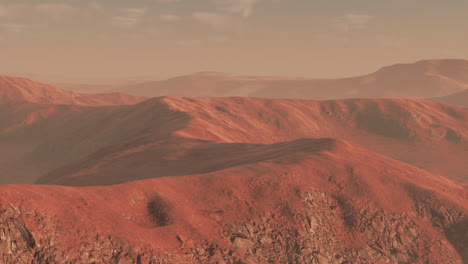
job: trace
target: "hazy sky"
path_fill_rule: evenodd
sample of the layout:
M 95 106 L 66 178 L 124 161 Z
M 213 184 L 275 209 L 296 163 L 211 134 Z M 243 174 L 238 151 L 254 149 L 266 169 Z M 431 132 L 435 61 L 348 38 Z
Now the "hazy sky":
M 85 81 L 142 76 L 166 77 L 208 70 L 227 72 L 233 74 L 306 76 L 311 77 L 339 77 L 371 72 L 383 65 L 435 58 L 468 58 L 468 0 L 463 0 L 0 0 L 0 74 L 23 74 L 72 78 Z

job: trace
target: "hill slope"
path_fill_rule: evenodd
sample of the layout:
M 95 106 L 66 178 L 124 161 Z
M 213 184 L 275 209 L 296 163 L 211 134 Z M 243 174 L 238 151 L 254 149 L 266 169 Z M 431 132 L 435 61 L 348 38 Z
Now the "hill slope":
M 32 183 L 42 174 L 73 161 L 79 160 L 104 147 L 141 136 L 147 130 L 156 138 L 166 138 L 171 131 L 183 127 L 185 115 L 168 109 L 166 105 L 157 103 L 158 99 L 154 99 L 150 107 L 144 104 L 124 106 L 90 107 L 67 105 L 9 104 L 0 104 L 0 161 L 0 183 Z
M 428 100 L 439 102 L 455 105 L 460 106 L 468 107 L 468 89 L 467 89 L 460 92 L 453 94 L 441 97 L 431 98 Z
M 94 106 L 134 104 L 144 101 L 143 97 L 122 94 L 118 93 L 98 94 L 82 94 L 70 91 L 59 89 L 50 85 L 39 83 L 25 78 L 2 76 L 0 74 L 0 103 L 13 103 L 27 102 L 41 104 L 55 104 L 78 105 Z
M 132 180 L 174 175 L 187 175 L 220 169 L 255 158 L 256 149 L 245 144 L 273 144 L 305 138 L 331 137 L 349 141 L 390 157 L 453 179 L 466 182 L 468 173 L 466 166 L 467 149 L 468 113 L 466 108 L 454 107 L 427 101 L 374 99 L 327 101 L 285 100 L 246 98 L 176 98 L 167 97 L 153 99 L 134 106 L 109 108 L 79 115 L 63 125 L 58 121 L 49 121 L 52 126 L 25 127 L 22 133 L 44 134 L 48 131 L 65 131 L 60 135 L 40 139 L 33 151 L 37 157 L 52 156 L 65 157 L 73 152 L 78 154 L 60 165 L 66 167 L 52 166 L 48 170 L 57 169 L 41 178 L 40 183 L 74 185 L 114 184 Z M 87 129 L 81 128 L 89 123 L 94 124 Z M 109 120 L 102 124 L 97 120 Z M 79 137 L 72 131 L 80 131 Z
M 463 263 L 467 261 L 468 190 L 465 186 L 390 159 L 347 142 L 330 139 L 301 139 L 297 141 L 268 146 L 241 146 L 248 149 L 245 159 L 252 158 L 248 163 L 242 162 L 231 168 L 210 173 L 188 176 L 160 178 L 104 187 L 75 188 L 55 186 L 0 186 L 1 233 L 0 244 L 0 258 L 7 263 L 53 262 L 60 263 L 67 261 L 106 263 L 344 263 Z
M 192 75 L 178 77 L 162 81 L 144 83 L 120 88 L 115 91 L 149 97 L 162 96 L 226 97 L 232 96 L 273 98 L 306 99 L 325 100 L 334 99 L 357 98 L 425 98 L 443 96 L 458 92 L 468 88 L 468 60 L 426 60 L 410 64 L 399 64 L 385 67 L 374 73 L 368 75 L 350 78 L 334 79 L 283 78 L 277 77 L 237 77 L 215 72 L 204 72 Z

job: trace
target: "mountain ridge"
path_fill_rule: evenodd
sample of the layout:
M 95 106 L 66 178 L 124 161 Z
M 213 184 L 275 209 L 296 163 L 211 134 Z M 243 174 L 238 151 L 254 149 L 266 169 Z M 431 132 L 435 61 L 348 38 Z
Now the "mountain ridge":
M 62 104 L 71 105 L 94 106 L 116 105 L 131 104 L 138 103 L 146 99 L 143 97 L 134 96 L 118 93 L 94 94 L 82 94 L 72 91 L 59 89 L 51 85 L 40 83 L 27 78 L 4 76 L 0 75 L 0 103 L 14 103 L 27 102 L 41 104 Z
M 448 95 L 468 88 L 468 60 L 448 59 L 444 60 L 422 60 L 415 63 L 396 64 L 384 67 L 370 74 L 354 77 L 330 79 L 256 76 L 233 76 L 225 73 L 207 74 L 197 74 L 180 76 L 161 81 L 149 82 L 116 88 L 116 91 L 150 97 L 160 96 L 193 97 L 254 97 L 292 99 L 307 99 L 324 100 L 358 98 L 402 98 L 421 99 Z
M 0 246 L 9 250 L 3 257 L 5 261 L 13 261 L 20 256 L 26 260 L 62 262 L 66 259 L 88 262 L 103 262 L 120 261 L 150 263 L 165 262 L 190 263 L 235 262 L 240 260 L 258 263 L 275 261 L 283 263 L 296 259 L 305 263 L 349 262 L 374 263 L 423 262 L 462 263 L 468 259 L 466 251 L 468 187 L 458 183 L 399 162 L 350 143 L 328 139 L 304 139 L 286 144 L 296 150 L 272 156 L 266 160 L 255 160 L 251 163 L 202 174 L 135 181 L 117 185 L 81 188 L 60 186 L 20 185 L 1 186 L 0 209 L 2 222 L 18 228 L 0 228 L 6 239 L 18 241 L 16 248 L 0 240 Z

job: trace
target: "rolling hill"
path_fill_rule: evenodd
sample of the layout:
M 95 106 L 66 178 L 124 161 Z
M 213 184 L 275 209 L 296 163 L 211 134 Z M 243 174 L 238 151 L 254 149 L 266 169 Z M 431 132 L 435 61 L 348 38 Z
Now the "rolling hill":
M 233 96 L 290 99 L 307 99 L 322 100 L 356 98 L 402 98 L 419 99 L 444 96 L 458 92 L 468 88 L 468 60 L 446 59 L 448 60 L 425 60 L 408 64 L 398 64 L 385 67 L 373 73 L 367 75 L 349 78 L 331 79 L 291 78 L 276 77 L 232 76 L 227 74 L 214 72 L 203 72 L 192 75 L 182 76 L 161 81 L 150 82 L 117 88 L 115 91 L 149 97 L 163 96 L 218 97 L 229 97 Z
M 109 144 L 76 162 L 70 163 L 41 177 L 37 183 L 81 186 L 86 185 L 103 185 L 121 183 L 127 181 L 166 176 L 194 174 L 216 170 L 258 159 L 256 148 L 245 144 L 276 144 L 279 148 L 283 142 L 306 138 L 330 137 L 349 141 L 390 157 L 413 165 L 434 173 L 462 181 L 467 181 L 466 161 L 468 116 L 467 109 L 425 101 L 407 100 L 370 99 L 331 101 L 284 100 L 249 98 L 183 98 L 163 97 L 146 101 L 141 104 L 118 110 L 113 117 L 120 122 L 108 134 L 98 135 L 109 140 L 131 127 L 130 122 L 135 122 L 144 116 L 145 120 L 137 123 L 142 124 L 133 134 L 127 133 L 113 144 Z M 54 138 L 49 144 L 53 145 L 58 139 Z M 81 121 L 71 120 L 76 125 Z M 129 173 L 128 168 L 134 168 Z M 101 131 L 98 124 L 97 131 Z
M 47 185 L 0 185 L 0 262 L 9 263 L 317 263 L 468 263 L 468 186 L 467 154 L 468 146 L 468 108 L 423 100 L 395 99 L 298 100 L 231 97 L 227 98 L 195 98 L 157 97 L 134 104 L 108 105 L 92 97 L 75 100 L 61 95 L 43 96 L 23 85 L 14 87 L 21 95 L 5 93 L 0 104 L 0 183 L 38 183 Z
M 148 100 L 136 105 L 95 107 L 60 105 L 16 104 L 0 104 L 0 142 L 2 146 L 0 157 L 2 183 L 34 183 L 41 175 L 48 174 L 42 178 L 51 180 L 40 183 L 68 183 L 57 179 L 71 175 L 93 175 L 85 172 L 99 170 L 105 175 L 114 175 L 95 181 L 103 184 L 118 183 L 130 180 L 166 176 L 164 170 L 129 176 L 126 171 L 112 171 L 133 159 L 143 167 L 158 167 L 158 162 L 167 165 L 171 155 L 176 155 L 177 159 L 192 151 L 203 150 L 203 146 L 216 149 L 219 153 L 224 153 L 220 144 L 227 143 L 258 144 L 272 144 L 304 138 L 332 137 L 349 141 L 390 157 L 450 178 L 466 182 L 467 116 L 467 109 L 421 100 L 406 100 L 370 99 L 325 101 L 260 99 L 254 98 L 184 98 L 162 97 Z M 216 161 L 206 160 L 206 164 L 200 163 L 191 172 L 178 165 L 172 174 L 186 174 L 197 173 L 203 168 Z M 153 162 L 145 163 L 137 157 L 147 155 Z
M 468 190 L 466 186 L 388 158 L 348 142 L 331 139 L 302 139 L 270 145 L 228 143 L 226 150 L 238 151 L 237 158 L 227 157 L 215 149 L 203 148 L 212 159 L 229 161 L 233 167 L 195 175 L 152 179 L 110 186 L 78 188 L 74 187 L 17 185 L 0 186 L 0 231 L 0 259 L 7 263 L 61 263 L 68 262 L 99 263 L 464 263 L 468 262 L 467 240 Z M 132 167 L 126 167 L 129 178 L 141 172 Z M 194 164 L 201 161 L 192 156 Z
M 82 94 L 71 91 L 59 89 L 53 86 L 36 82 L 26 78 L 3 76 L 0 75 L 0 103 L 17 103 L 26 102 L 40 104 L 57 104 L 74 105 L 97 106 L 134 104 L 143 101 L 145 98 L 137 96 L 127 95 L 118 93 L 96 94 Z

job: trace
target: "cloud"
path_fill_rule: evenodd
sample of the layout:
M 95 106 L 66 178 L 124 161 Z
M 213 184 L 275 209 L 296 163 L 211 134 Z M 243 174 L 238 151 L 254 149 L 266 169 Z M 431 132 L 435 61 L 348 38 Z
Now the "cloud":
M 156 0 L 156 2 L 161 3 L 167 4 L 172 3 L 179 2 L 179 0 Z
M 233 19 L 229 16 L 225 14 L 221 13 L 209 12 L 196 12 L 192 14 L 193 19 L 197 21 L 208 25 L 215 29 L 219 29 L 217 30 L 231 28 L 235 23 Z
M 174 22 L 182 20 L 180 19 L 182 18 L 178 16 L 173 14 L 163 14 L 159 16 L 160 20 L 164 21 L 165 22 Z
M 364 14 L 347 14 L 346 16 L 340 17 L 336 23 L 334 23 L 333 27 L 337 30 L 343 32 L 347 32 L 359 29 L 361 29 L 365 28 L 368 24 L 374 17 L 370 15 Z
M 217 0 L 217 2 L 219 2 L 223 5 L 223 9 L 227 11 L 232 13 L 236 13 L 240 14 L 244 17 L 248 17 L 252 14 L 254 6 L 260 2 L 262 0 Z
M 124 29 L 130 29 L 134 28 L 141 23 L 141 21 L 146 13 L 146 9 L 144 8 L 124 8 L 126 9 L 121 9 L 120 15 L 119 15 L 112 17 L 111 24 L 116 27 Z
M 41 26 L 43 25 L 37 24 L 29 24 L 11 23 L 1 23 L 0 26 L 0 31 L 11 33 L 19 33 L 27 31 L 36 27 L 36 28 Z
M 54 20 L 61 20 L 67 16 L 69 16 L 75 9 L 76 8 L 71 5 L 66 3 L 43 3 L 35 6 L 35 9 L 39 14 L 44 15 Z
M 18 4 L 0 5 L 0 19 L 9 23 L 19 23 L 32 22 L 47 23 L 52 21 L 57 22 L 70 17 L 70 15 L 75 14 L 78 8 L 70 4 L 66 3 L 40 3 L 36 4 Z
M 218 11 L 224 12 L 232 14 L 239 14 L 245 18 L 250 16 L 253 12 L 255 5 L 259 4 L 263 0 L 203 0 L 215 5 Z M 156 0 L 156 2 L 161 3 L 168 4 L 178 2 L 181 0 Z
M 89 3 L 88 7 L 94 10 L 99 10 L 103 9 L 103 7 L 101 3 L 96 1 L 93 1 Z

